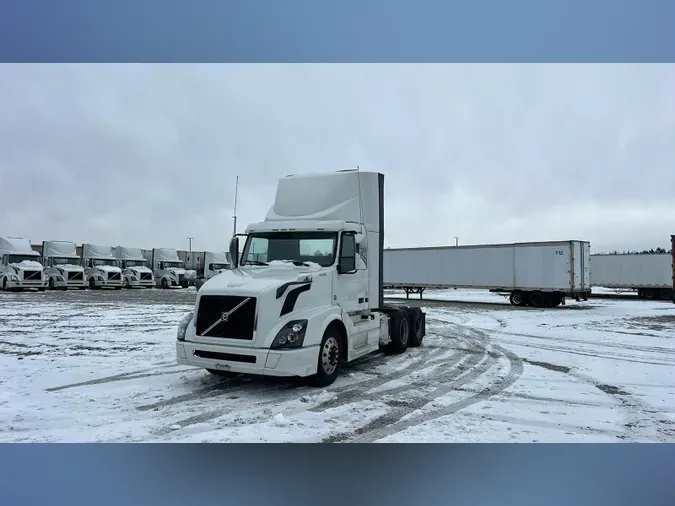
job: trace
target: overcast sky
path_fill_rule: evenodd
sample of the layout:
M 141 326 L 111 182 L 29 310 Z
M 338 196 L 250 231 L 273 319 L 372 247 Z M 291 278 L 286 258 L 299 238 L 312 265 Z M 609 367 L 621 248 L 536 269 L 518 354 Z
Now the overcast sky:
M 391 247 L 449 245 L 458 237 L 460 244 L 577 239 L 591 241 L 592 251 L 667 246 L 670 234 L 675 234 L 675 65 L 19 65 L 0 65 L 0 235 L 23 236 L 36 243 L 46 238 L 113 245 L 188 248 L 187 236 L 194 236 L 193 249 L 225 250 L 231 235 L 235 176 L 240 175 L 239 231 L 249 222 L 262 220 L 272 202 L 277 178 L 290 173 L 337 170 L 354 167 L 386 173 L 386 245 Z

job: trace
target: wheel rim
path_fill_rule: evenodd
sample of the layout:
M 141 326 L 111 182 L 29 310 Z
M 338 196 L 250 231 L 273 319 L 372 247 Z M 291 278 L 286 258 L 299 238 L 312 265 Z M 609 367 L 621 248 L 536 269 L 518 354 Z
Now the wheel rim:
M 542 307 L 543 305 L 543 296 L 539 294 L 533 294 L 531 297 L 532 304 L 536 307 Z
M 400 331 L 400 340 L 401 344 L 405 344 L 408 342 L 409 336 L 409 329 L 408 320 L 404 318 L 404 319 L 401 320 Z
M 322 348 L 321 357 L 322 368 L 327 375 L 333 374 L 337 367 L 339 358 L 339 345 L 335 337 L 329 337 L 324 344 Z
M 519 294 L 514 294 L 513 296 L 513 300 L 514 304 L 519 305 L 522 303 L 522 296 Z

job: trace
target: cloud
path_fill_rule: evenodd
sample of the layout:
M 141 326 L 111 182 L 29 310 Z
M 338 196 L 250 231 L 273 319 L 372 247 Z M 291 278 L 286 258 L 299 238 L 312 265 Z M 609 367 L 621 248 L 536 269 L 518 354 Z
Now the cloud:
M 339 170 L 356 166 L 386 173 L 386 244 L 392 247 L 453 244 L 456 235 L 461 244 L 559 239 L 590 239 L 594 251 L 667 245 L 669 234 L 675 233 L 673 190 L 675 183 L 675 67 L 671 65 L 1 65 L 0 70 L 0 175 L 2 234 L 28 237 L 33 241 L 58 239 L 128 246 L 185 248 L 191 235 L 194 249 L 225 249 L 231 235 L 235 176 L 240 175 L 239 226 L 263 219 L 273 199 L 276 179 L 290 173 Z

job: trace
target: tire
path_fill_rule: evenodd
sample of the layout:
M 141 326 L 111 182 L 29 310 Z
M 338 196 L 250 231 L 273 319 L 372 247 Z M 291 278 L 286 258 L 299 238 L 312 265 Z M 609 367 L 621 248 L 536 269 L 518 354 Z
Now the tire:
M 525 305 L 526 303 L 526 297 L 524 293 L 519 291 L 516 291 L 511 293 L 509 299 L 510 299 L 510 303 L 514 306 L 520 307 Z
M 559 293 L 553 293 L 552 295 L 551 293 L 552 303 L 552 307 L 556 307 L 560 306 L 563 300 L 563 295 Z
M 2 287 L 4 291 L 8 291 L 8 283 L 7 278 L 3 278 L 3 280 Z
M 410 333 L 408 347 L 419 347 L 422 343 L 425 333 L 425 319 L 422 310 L 418 307 L 410 307 L 406 309 L 409 323 Z
M 530 296 L 530 303 L 533 307 L 540 308 L 545 307 L 546 303 L 546 298 L 544 294 L 542 292 L 538 291 L 534 291 Z
M 234 372 L 230 371 L 226 371 L 211 369 L 206 369 L 206 371 L 215 376 L 223 377 L 228 378 L 232 378 L 239 375 L 239 373 Z
M 161 281 L 161 287 L 164 289 L 169 289 L 168 282 L 164 277 Z
M 39 292 L 43 292 L 47 289 L 44 287 L 39 287 L 38 290 Z
M 54 281 L 54 279 L 50 277 L 48 283 L 49 289 L 52 290 L 55 288 Z
M 311 377 L 310 382 L 314 387 L 325 387 L 331 385 L 337 378 L 339 374 L 343 357 L 344 344 L 342 340 L 342 336 L 338 329 L 333 325 L 329 325 L 325 332 L 320 345 L 317 360 L 317 371 L 315 375 Z
M 129 283 L 128 278 L 125 277 L 123 283 L 123 287 L 127 289 L 130 288 L 130 284 Z
M 89 288 L 93 290 L 96 289 L 96 286 L 94 277 L 93 276 L 89 278 Z
M 409 346 L 410 338 L 410 324 L 405 310 L 395 310 L 390 313 L 390 334 L 391 340 L 387 347 L 387 351 L 392 354 L 400 354 L 405 352 Z

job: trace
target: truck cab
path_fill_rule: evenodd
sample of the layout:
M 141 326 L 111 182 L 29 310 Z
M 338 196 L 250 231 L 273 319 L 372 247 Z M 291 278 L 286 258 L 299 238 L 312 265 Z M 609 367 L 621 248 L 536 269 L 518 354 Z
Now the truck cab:
M 150 253 L 150 260 L 157 287 L 166 288 L 175 287 L 179 286 L 185 288 L 189 286 L 189 281 L 186 277 L 185 263 L 178 256 L 177 250 L 165 248 L 155 248 Z
M 328 386 L 338 377 L 340 365 L 381 349 L 394 353 L 402 353 L 410 346 L 420 346 L 425 333 L 425 314 L 418 308 L 385 306 L 383 298 L 382 259 L 384 232 L 384 176 L 380 173 L 351 170 L 333 173 L 290 176 L 279 180 L 275 200 L 264 221 L 249 225 L 245 230 L 243 250 L 240 255 L 240 236 L 233 237 L 230 247 L 231 268 L 208 280 L 198 291 L 194 309 L 179 323 L 176 346 L 177 363 L 204 368 L 215 375 L 245 374 L 307 377 L 317 386 Z
M 216 275 L 230 268 L 230 263 L 228 260 L 228 254 L 224 252 L 203 251 L 192 255 L 194 262 L 196 265 L 196 273 L 195 284 L 198 289 L 207 281 Z
M 141 248 L 130 248 L 117 245 L 114 249 L 114 255 L 117 259 L 122 270 L 123 282 L 123 286 L 127 288 L 152 288 L 156 285 L 153 271 L 149 268 L 150 262 L 144 257 Z
M 44 292 L 46 285 L 44 275 L 39 253 L 33 250 L 29 240 L 23 238 L 13 237 L 2 237 L 0 240 L 0 288 L 6 291 L 20 291 L 26 289 L 37 289 Z
M 82 259 L 77 253 L 77 248 L 75 243 L 67 241 L 43 241 L 42 246 L 42 254 L 44 269 L 44 274 L 50 289 L 57 289 L 66 290 L 70 288 L 86 289 L 87 285 L 85 278 L 84 268 L 81 266 Z
M 86 243 L 82 245 L 82 264 L 85 269 L 85 276 L 91 289 L 110 288 L 121 289 L 123 285 L 122 272 L 119 266 L 119 261 L 113 256 L 113 248 L 109 246 L 103 246 Z

